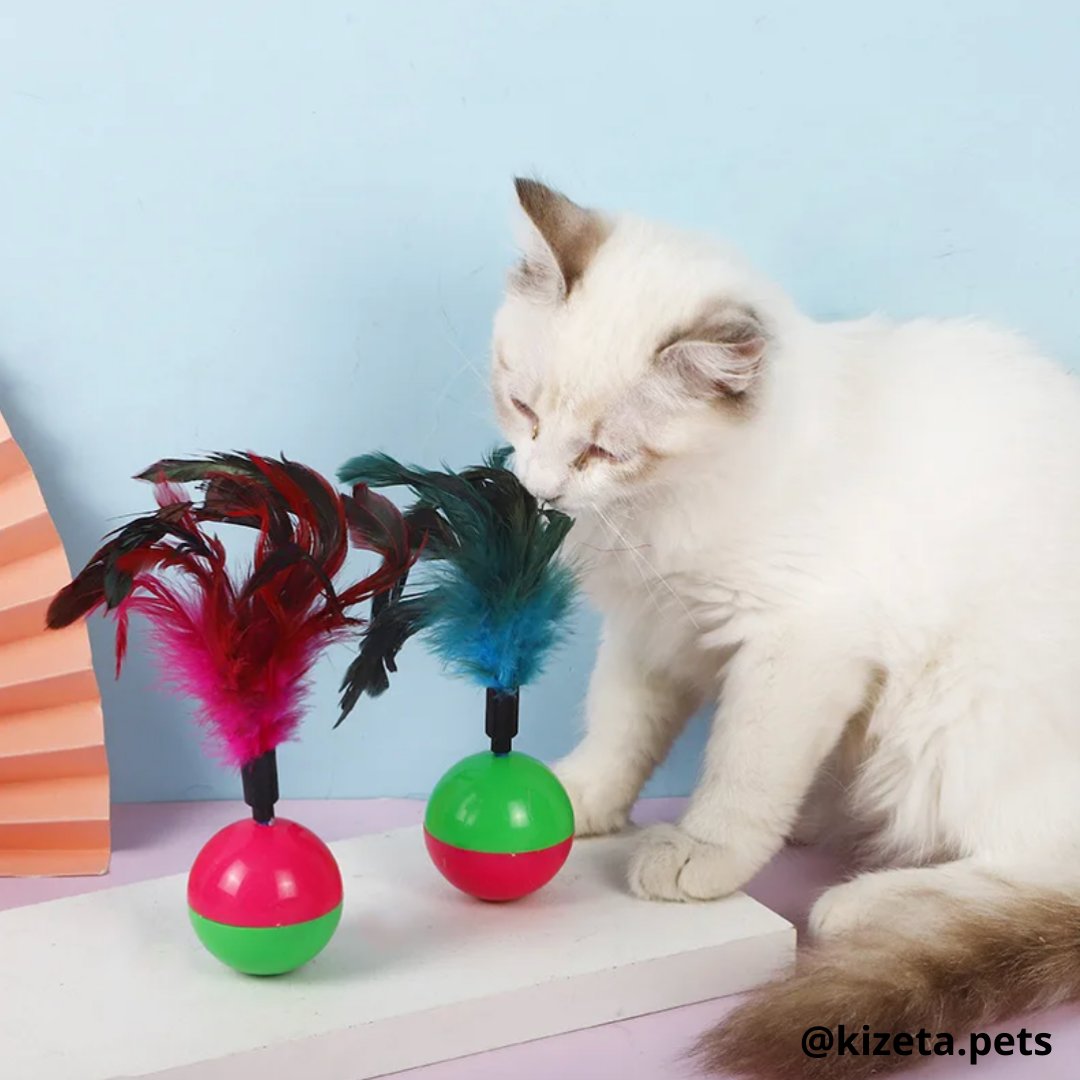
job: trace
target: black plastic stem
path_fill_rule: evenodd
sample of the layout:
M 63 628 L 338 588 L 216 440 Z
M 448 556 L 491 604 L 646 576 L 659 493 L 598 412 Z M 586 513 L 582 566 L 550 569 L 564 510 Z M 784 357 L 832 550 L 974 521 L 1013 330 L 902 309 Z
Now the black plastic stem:
M 519 692 L 504 693 L 490 688 L 487 690 L 486 709 L 486 733 L 491 741 L 491 751 L 497 755 L 504 755 L 510 753 L 513 738 L 518 734 L 519 700 Z
M 243 767 L 241 771 L 245 803 L 252 809 L 253 819 L 260 824 L 270 824 L 274 819 L 274 807 L 279 798 L 278 777 L 275 750 L 270 750 Z

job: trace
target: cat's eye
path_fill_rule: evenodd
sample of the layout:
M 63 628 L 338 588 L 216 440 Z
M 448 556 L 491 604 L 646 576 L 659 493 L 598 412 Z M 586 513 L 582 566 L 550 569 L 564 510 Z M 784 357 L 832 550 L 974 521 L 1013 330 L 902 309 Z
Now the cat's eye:
M 574 463 L 575 467 L 581 469 L 594 462 L 602 462 L 613 463 L 619 460 L 616 454 L 597 444 L 589 444 L 579 455 Z
M 525 403 L 515 397 L 511 397 L 511 403 L 516 410 L 532 425 L 532 437 L 534 440 L 538 437 L 539 431 L 539 419 L 536 413 Z

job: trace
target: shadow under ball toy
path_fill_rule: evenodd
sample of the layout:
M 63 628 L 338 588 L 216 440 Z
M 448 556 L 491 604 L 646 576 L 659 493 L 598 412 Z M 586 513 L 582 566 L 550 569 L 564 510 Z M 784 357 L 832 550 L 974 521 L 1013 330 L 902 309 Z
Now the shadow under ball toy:
M 274 975 L 289 972 L 314 958 L 331 940 L 342 915 L 343 885 L 337 862 L 324 842 L 306 827 L 274 815 L 279 796 L 276 748 L 297 735 L 312 666 L 326 645 L 360 631 L 363 622 L 348 615 L 351 607 L 394 585 L 414 557 L 403 518 L 390 501 L 361 487 L 345 497 L 317 473 L 290 462 L 229 453 L 202 460 L 159 462 L 137 477 L 154 483 L 159 510 L 121 527 L 50 605 L 47 622 L 50 628 L 64 627 L 102 607 L 116 619 L 116 675 L 125 657 L 129 614 L 147 616 L 166 685 L 198 703 L 197 716 L 226 764 L 239 769 L 252 818 L 231 824 L 212 837 L 195 858 L 188 879 L 189 917 L 199 940 L 216 959 L 247 975 Z M 230 576 L 224 545 L 206 525 L 236 524 L 256 531 L 253 559 L 245 577 Z M 348 553 L 350 532 L 360 545 L 383 556 L 379 570 L 340 592 L 334 584 Z M 201 503 L 192 502 L 181 485 L 195 482 L 204 489 Z
M 538 676 L 548 654 L 561 639 L 575 593 L 571 569 L 556 556 L 573 522 L 567 515 L 541 507 L 506 466 L 508 449 L 493 454 L 484 466 L 457 473 L 410 469 L 381 454 L 354 458 L 338 472 L 340 480 L 378 488 L 404 485 L 419 498 L 404 514 L 411 535 L 421 541 L 419 556 L 425 571 L 421 587 L 410 581 L 407 567 L 394 589 L 374 599 L 371 620 L 343 683 L 342 720 L 363 694 L 377 696 L 387 690 L 398 652 L 410 636 L 420 633 L 451 672 L 471 679 L 486 690 L 486 731 L 491 747 L 456 764 L 438 782 L 427 804 L 423 831 L 428 852 L 439 872 L 456 888 L 483 901 L 508 901 L 521 898 L 547 885 L 564 865 L 573 844 L 574 820 L 570 799 L 554 773 L 540 761 L 511 748 L 518 731 L 520 688 Z

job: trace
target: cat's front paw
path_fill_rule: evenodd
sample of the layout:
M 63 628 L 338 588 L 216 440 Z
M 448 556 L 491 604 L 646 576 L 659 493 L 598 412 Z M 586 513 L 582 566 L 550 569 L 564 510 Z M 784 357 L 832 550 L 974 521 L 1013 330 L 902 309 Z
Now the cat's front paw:
M 645 830 L 630 860 L 629 883 L 631 891 L 641 899 L 671 901 L 699 901 L 719 899 L 739 889 L 748 878 L 742 860 L 736 859 L 728 848 L 697 841 L 677 825 L 661 824 Z
M 575 836 L 581 838 L 603 836 L 619 832 L 626 826 L 629 819 L 629 811 L 621 801 L 616 802 L 604 787 L 588 779 L 572 764 L 556 765 L 554 770 L 570 799 L 574 814 Z

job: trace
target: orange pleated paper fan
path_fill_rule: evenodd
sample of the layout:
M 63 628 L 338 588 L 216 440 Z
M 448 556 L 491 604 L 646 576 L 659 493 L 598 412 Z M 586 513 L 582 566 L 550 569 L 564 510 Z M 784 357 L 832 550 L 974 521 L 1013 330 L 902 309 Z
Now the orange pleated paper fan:
M 52 598 L 71 578 L 69 563 L 29 464 L 0 416 L 0 876 L 56 876 L 106 873 L 110 856 L 110 799 L 102 710 L 86 626 L 81 622 L 58 632 L 45 630 L 45 613 Z

